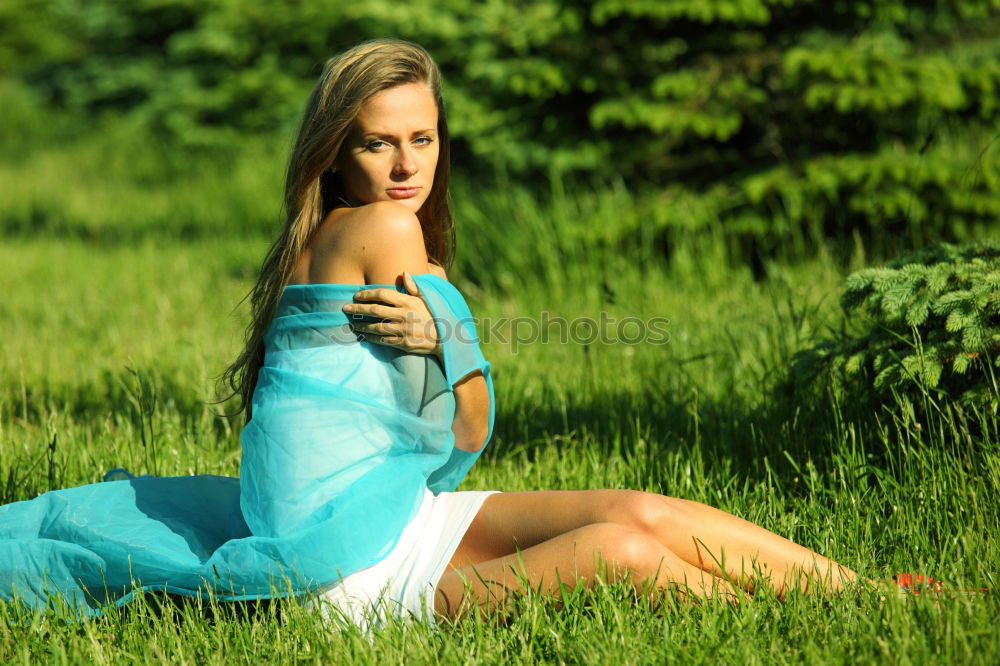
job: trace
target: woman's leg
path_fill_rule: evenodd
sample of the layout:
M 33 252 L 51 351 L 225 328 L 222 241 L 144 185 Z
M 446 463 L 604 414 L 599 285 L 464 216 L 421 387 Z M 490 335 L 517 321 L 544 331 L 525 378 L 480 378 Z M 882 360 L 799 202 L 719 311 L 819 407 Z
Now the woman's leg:
M 725 512 L 698 503 L 645 492 L 621 490 L 594 490 L 590 491 L 550 491 L 496 494 L 487 499 L 452 559 L 451 568 L 466 569 L 473 565 L 494 563 L 520 549 L 525 551 L 589 525 L 610 524 L 625 528 L 656 542 L 679 561 L 717 576 L 724 575 L 745 589 L 753 591 L 755 572 L 767 577 L 780 596 L 789 588 L 835 590 L 857 577 L 855 573 L 822 556 L 762 528 Z M 615 545 L 592 538 L 577 547 L 577 557 L 587 547 L 598 551 Z M 539 556 L 538 566 L 547 566 L 551 558 Z
M 525 585 L 541 593 L 558 597 L 562 586 L 570 590 L 581 582 L 590 587 L 598 578 L 609 583 L 627 581 L 639 592 L 658 602 L 664 591 L 672 590 L 681 595 L 691 592 L 700 597 L 724 596 L 731 599 L 740 597 L 729 583 L 683 561 L 656 540 L 634 529 L 613 523 L 592 523 L 565 532 L 514 553 L 451 569 L 443 575 L 436 588 L 435 611 L 453 617 L 470 609 L 495 610 L 505 608 L 511 592 L 524 591 Z

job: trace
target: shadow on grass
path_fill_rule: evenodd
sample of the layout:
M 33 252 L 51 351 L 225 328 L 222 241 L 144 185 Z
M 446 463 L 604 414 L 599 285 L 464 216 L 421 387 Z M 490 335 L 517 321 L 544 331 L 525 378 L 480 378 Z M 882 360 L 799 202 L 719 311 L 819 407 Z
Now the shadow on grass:
M 498 405 L 494 435 L 504 446 L 492 446 L 483 454 L 486 459 L 499 460 L 524 453 L 533 461 L 543 449 L 572 441 L 565 449 L 565 456 L 581 456 L 577 443 L 584 439 L 591 450 L 606 459 L 619 457 L 629 462 L 648 460 L 647 476 L 653 483 L 666 479 L 657 470 L 657 462 L 680 457 L 753 483 L 774 475 L 789 479 L 802 476 L 806 465 L 822 476 L 843 463 L 845 454 L 854 460 L 854 477 L 883 477 L 897 467 L 906 452 L 932 449 L 957 460 L 971 472 L 985 449 L 992 449 L 1000 438 L 1000 418 L 982 411 L 970 412 L 953 403 L 913 405 L 889 401 L 878 404 L 847 402 L 828 395 L 800 395 L 787 392 L 780 373 L 762 383 L 762 399 L 750 405 L 735 390 L 725 391 L 722 399 L 691 398 L 698 384 L 691 378 L 641 394 L 607 389 L 591 396 L 569 391 L 559 405 L 550 400 Z M 801 484 L 794 492 L 805 492 Z
M 507 444 L 488 449 L 484 455 L 489 459 L 501 460 L 507 456 L 523 452 L 533 459 L 541 449 L 561 440 L 584 438 L 601 456 L 633 459 L 644 456 L 665 457 L 680 452 L 689 453 L 696 449 L 699 456 L 708 463 L 724 462 L 739 474 L 751 476 L 761 471 L 760 456 L 778 454 L 789 445 L 781 431 L 785 421 L 783 415 L 744 405 L 737 400 L 723 401 L 706 400 L 686 388 L 679 388 L 643 394 L 609 391 L 590 397 L 571 394 L 559 405 L 549 401 L 539 401 L 530 405 L 512 404 L 498 406 L 494 436 Z
M 234 407 L 225 403 L 216 403 L 199 398 L 190 381 L 158 368 L 139 368 L 113 372 L 106 370 L 97 379 L 78 382 L 58 382 L 20 387 L 8 391 L 2 407 L 12 421 L 30 424 L 45 424 L 55 415 L 70 421 L 87 422 L 101 421 L 118 416 L 138 424 L 139 417 L 162 416 L 178 421 L 185 427 L 205 424 L 219 437 L 227 437 L 238 422 L 225 416 L 226 410 L 233 411 Z

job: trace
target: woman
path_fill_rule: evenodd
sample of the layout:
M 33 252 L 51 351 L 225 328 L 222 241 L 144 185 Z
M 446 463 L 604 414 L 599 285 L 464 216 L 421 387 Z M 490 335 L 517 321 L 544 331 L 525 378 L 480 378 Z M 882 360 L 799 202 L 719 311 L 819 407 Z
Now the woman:
M 289 225 L 269 256 L 253 296 L 254 318 L 246 350 L 228 374 L 245 402 L 254 391 L 264 345 L 262 339 L 284 285 L 359 285 L 403 283 L 407 294 L 388 288 L 362 288 L 344 311 L 374 319 L 354 327 L 369 343 L 409 353 L 441 356 L 441 345 L 417 284 L 409 275 L 427 273 L 441 278 L 452 253 L 452 227 L 448 203 L 448 138 L 438 70 L 421 48 L 397 41 L 363 44 L 330 61 L 309 102 L 289 170 L 286 191 Z M 699 595 L 735 595 L 740 588 L 753 591 L 755 566 L 782 595 L 790 585 L 835 591 L 857 576 L 850 570 L 746 521 L 697 503 L 634 491 L 599 490 L 574 492 L 478 493 L 440 493 L 435 502 L 448 504 L 456 517 L 442 520 L 438 534 L 424 534 L 419 542 L 407 538 L 390 554 L 389 563 L 370 571 L 373 588 L 395 574 L 396 558 L 438 548 L 437 562 L 449 564 L 442 576 L 433 566 L 421 577 L 409 570 L 402 576 L 422 588 L 434 589 L 433 611 L 454 616 L 470 604 L 488 606 L 500 603 L 524 584 L 557 594 L 559 584 L 593 583 L 603 558 L 615 579 L 626 576 L 638 586 L 651 579 L 658 589 L 680 583 Z M 457 454 L 471 459 L 485 445 L 492 427 L 492 397 L 487 364 L 452 382 L 456 407 L 452 430 Z M 369 577 L 349 594 L 350 577 L 326 595 L 342 607 L 352 596 L 365 599 Z M 393 588 L 397 598 L 415 599 L 410 590 Z
M 362 623 L 386 615 L 457 616 L 469 609 L 501 606 L 524 584 L 558 595 L 560 585 L 593 584 L 605 562 L 611 580 L 626 580 L 652 595 L 669 588 L 700 596 L 736 597 L 764 581 L 783 595 L 790 587 L 833 592 L 856 578 L 854 572 L 746 521 L 697 503 L 642 492 L 615 490 L 510 493 L 453 492 L 490 438 L 494 414 L 491 368 L 481 354 L 469 310 L 444 273 L 453 253 L 453 228 L 448 202 L 448 135 L 437 68 L 423 49 L 407 42 L 379 41 L 360 45 L 329 61 L 309 101 L 288 168 L 286 187 L 287 226 L 270 250 L 252 295 L 253 318 L 244 351 L 225 374 L 250 418 L 242 434 L 243 458 L 240 479 L 211 476 L 156 478 L 113 473 L 102 483 L 50 492 L 32 500 L 0 507 L 0 596 L 40 608 L 61 599 L 83 614 L 96 614 L 105 603 L 125 603 L 138 588 L 193 595 L 211 592 L 229 600 L 321 593 L 326 607 Z

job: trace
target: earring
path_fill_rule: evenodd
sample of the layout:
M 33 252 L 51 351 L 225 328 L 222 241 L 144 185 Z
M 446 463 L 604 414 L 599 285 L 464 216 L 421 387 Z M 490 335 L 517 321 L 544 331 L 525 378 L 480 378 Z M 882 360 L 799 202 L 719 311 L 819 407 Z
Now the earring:
M 337 168 L 334 166 L 332 166 L 328 169 L 329 173 L 333 174 L 337 172 Z

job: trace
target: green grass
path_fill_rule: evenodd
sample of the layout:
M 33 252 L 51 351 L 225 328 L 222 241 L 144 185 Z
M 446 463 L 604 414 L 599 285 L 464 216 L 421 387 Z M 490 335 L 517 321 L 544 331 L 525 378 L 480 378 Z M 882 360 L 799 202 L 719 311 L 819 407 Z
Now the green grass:
M 485 349 L 496 370 L 498 413 L 495 440 L 462 487 L 516 490 L 612 487 L 641 488 L 706 502 L 748 518 L 878 579 L 899 571 L 928 571 L 957 585 L 997 585 L 1000 458 L 995 438 L 968 447 L 941 423 L 918 430 L 883 417 L 884 427 L 846 422 L 829 404 L 807 411 L 772 401 L 767 386 L 788 353 L 834 317 L 839 270 L 824 261 L 775 269 L 772 281 L 757 284 L 741 271 L 691 258 L 691 266 L 639 275 L 622 265 L 609 267 L 607 290 L 592 281 L 539 282 L 508 292 L 467 287 L 474 313 L 481 318 L 552 312 L 570 318 L 608 314 L 669 317 L 669 343 L 657 345 L 526 344 L 517 349 L 494 339 Z M 8 286 L 0 311 L 6 341 L 0 363 L 0 470 L 5 500 L 26 499 L 51 488 L 97 481 L 112 466 L 162 474 L 239 473 L 238 437 L 211 403 L 213 379 L 238 347 L 243 310 L 234 310 L 267 239 L 234 237 L 203 244 L 152 242 L 104 247 L 75 240 L 12 237 L 0 249 L 0 282 Z M 409 661 L 500 662 L 512 660 L 611 662 L 927 661 L 989 663 L 1000 648 L 997 598 L 891 601 L 880 607 L 876 595 L 862 591 L 831 599 L 796 597 L 782 604 L 765 595 L 738 607 L 708 604 L 652 612 L 631 600 L 625 589 L 615 586 L 573 595 L 561 611 L 537 597 L 526 599 L 510 624 L 474 622 L 455 627 L 388 630 L 369 641 L 356 633 L 334 634 L 308 613 L 287 601 L 246 616 L 224 606 L 209 614 L 190 603 L 159 610 L 143 601 L 82 626 L 37 617 L 24 624 L 8 616 L 0 624 L 0 660 L 6 662 L 205 661 Z M 130 368 L 157 391 L 152 446 L 142 447 L 134 404 L 138 389 Z
M 731 260 L 723 233 L 678 235 L 665 264 L 662 247 L 639 234 L 635 246 L 614 247 L 603 225 L 641 220 L 641 206 L 622 185 L 564 193 L 557 183 L 544 203 L 508 185 L 455 191 L 459 223 L 459 261 L 451 274 L 484 327 L 503 318 L 667 318 L 664 344 L 512 344 L 510 327 L 494 327 L 484 349 L 494 368 L 498 402 L 495 438 L 462 487 L 504 490 L 638 488 L 701 501 L 745 517 L 877 579 L 895 572 L 928 572 L 957 586 L 1000 586 L 1000 418 L 980 413 L 972 427 L 932 408 L 920 424 L 897 409 L 854 419 L 838 404 L 789 402 L 772 391 L 792 355 L 837 322 L 839 286 L 846 272 L 869 262 L 862 244 L 834 259 L 821 247 L 799 264 L 766 264 L 764 281 Z M 214 380 L 239 348 L 247 308 L 238 304 L 251 283 L 277 217 L 282 140 L 253 140 L 235 153 L 184 159 L 123 125 L 69 139 L 65 126 L 43 141 L 50 119 L 40 118 L 29 143 L 11 133 L 0 141 L 0 502 L 28 499 L 50 489 L 98 481 L 110 467 L 163 475 L 239 473 L 239 431 L 214 403 Z M 724 663 L 820 662 L 995 663 L 1000 646 L 998 598 L 886 601 L 863 589 L 832 598 L 795 596 L 781 604 L 765 593 L 738 607 L 709 603 L 651 611 L 619 585 L 572 593 L 560 611 L 546 600 L 528 596 L 508 622 L 470 621 L 459 626 L 392 628 L 369 639 L 354 631 L 334 632 L 293 602 L 283 601 L 251 611 L 210 601 L 169 604 L 144 599 L 85 624 L 68 623 L 56 616 L 24 618 L 0 607 L 0 663 L 212 662 L 445 662 Z M 150 416 L 136 408 L 156 395 Z

